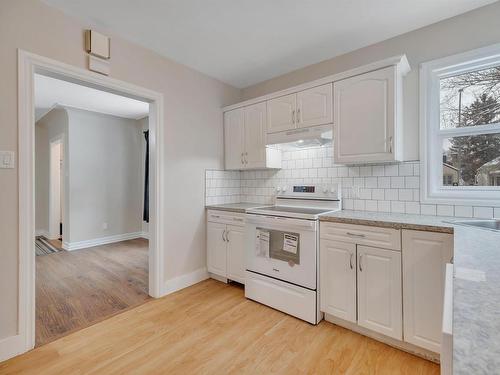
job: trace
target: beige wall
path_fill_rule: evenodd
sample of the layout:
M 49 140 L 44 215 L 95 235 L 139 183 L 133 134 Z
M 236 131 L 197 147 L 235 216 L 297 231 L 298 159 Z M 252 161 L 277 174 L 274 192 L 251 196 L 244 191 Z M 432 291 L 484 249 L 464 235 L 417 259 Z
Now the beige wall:
M 164 268 L 167 280 L 191 272 L 205 266 L 204 183 L 204 172 L 206 168 L 223 168 L 223 141 L 221 107 L 239 101 L 240 91 L 122 39 L 112 36 L 111 76 L 126 81 L 163 93 L 164 97 L 164 137 L 166 188 L 164 228 L 165 260 Z M 36 0 L 1 0 L 0 5 L 0 65 L 2 69 L 0 75 L 0 150 L 12 150 L 17 152 L 18 139 L 17 112 L 17 48 L 22 49 L 86 69 L 86 55 L 83 48 L 83 30 L 87 26 Z M 18 167 L 0 170 L 0 186 L 2 190 L 0 197 L 0 251 L 2 258 L 0 266 L 0 339 L 16 334 L 17 318 L 18 206 Z
M 413 70 L 406 76 L 404 84 L 404 143 L 405 147 L 404 156 L 405 160 L 419 160 L 418 129 L 418 71 L 420 63 L 426 61 L 500 42 L 500 1 L 493 4 L 391 39 L 321 62 L 243 89 L 243 99 L 249 99 L 319 78 L 351 69 L 355 67 L 403 53 L 407 56 Z

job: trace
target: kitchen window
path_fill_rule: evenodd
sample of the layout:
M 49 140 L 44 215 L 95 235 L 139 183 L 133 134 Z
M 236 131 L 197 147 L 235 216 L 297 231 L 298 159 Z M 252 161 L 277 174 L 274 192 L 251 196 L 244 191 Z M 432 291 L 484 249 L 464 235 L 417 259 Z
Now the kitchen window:
M 422 201 L 426 203 L 453 204 L 496 205 L 500 203 L 500 45 L 492 46 L 428 62 L 421 65 L 420 75 L 421 137 L 421 177 Z

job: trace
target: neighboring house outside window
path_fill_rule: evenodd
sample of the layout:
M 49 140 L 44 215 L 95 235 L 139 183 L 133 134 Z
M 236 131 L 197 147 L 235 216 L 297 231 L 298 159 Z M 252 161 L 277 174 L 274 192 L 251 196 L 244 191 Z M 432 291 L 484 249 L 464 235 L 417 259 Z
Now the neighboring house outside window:
M 422 64 L 420 73 L 421 131 L 422 199 L 423 203 L 493 205 L 500 205 L 500 44 Z

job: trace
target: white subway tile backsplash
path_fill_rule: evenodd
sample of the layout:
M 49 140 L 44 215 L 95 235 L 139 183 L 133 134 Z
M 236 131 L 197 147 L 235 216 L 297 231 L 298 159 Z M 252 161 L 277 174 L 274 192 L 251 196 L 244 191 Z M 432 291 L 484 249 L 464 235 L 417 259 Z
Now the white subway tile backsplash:
M 282 156 L 282 170 L 235 171 L 207 170 L 205 174 L 206 183 L 205 198 L 206 204 L 217 204 L 243 202 L 252 202 L 260 204 L 273 204 L 277 187 L 290 189 L 294 184 L 326 184 L 337 183 L 342 186 L 343 208 L 372 211 L 465 217 L 500 217 L 500 208 L 482 207 L 423 204 L 420 201 L 420 165 L 419 161 L 376 165 L 346 166 L 333 164 L 333 147 L 316 147 L 295 151 L 283 151 Z

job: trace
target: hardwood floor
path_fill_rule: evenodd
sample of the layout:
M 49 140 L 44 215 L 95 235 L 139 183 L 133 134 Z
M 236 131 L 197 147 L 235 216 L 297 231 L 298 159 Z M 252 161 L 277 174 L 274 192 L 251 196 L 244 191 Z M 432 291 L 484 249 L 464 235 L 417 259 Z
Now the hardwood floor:
M 71 332 L 88 326 L 115 314 L 136 306 L 149 299 L 148 292 L 148 241 L 144 239 L 136 239 L 69 252 L 64 251 L 36 257 L 36 347 L 45 344 Z
M 433 363 L 406 353 L 324 321 L 314 326 L 252 301 L 245 299 L 243 289 L 237 286 L 224 284 L 213 280 L 208 280 L 163 298 L 149 301 L 142 305 L 34 350 L 21 356 L 0 364 L 0 374 L 193 374 L 385 374 L 439 374 L 439 366 Z

